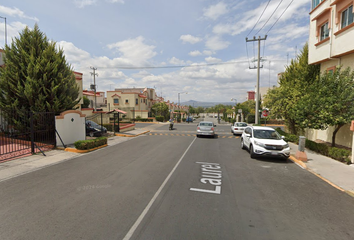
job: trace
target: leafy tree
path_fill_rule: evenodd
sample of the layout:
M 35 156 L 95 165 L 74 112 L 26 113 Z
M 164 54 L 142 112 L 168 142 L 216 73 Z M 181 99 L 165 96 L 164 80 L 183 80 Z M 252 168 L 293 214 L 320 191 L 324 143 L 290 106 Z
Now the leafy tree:
M 305 44 L 299 56 L 294 60 L 292 60 L 290 65 L 286 67 L 286 71 L 281 75 L 279 82 L 279 87 L 277 88 L 271 89 L 265 97 L 264 101 L 266 106 L 271 110 L 272 114 L 276 115 L 283 118 L 289 129 L 292 134 L 297 134 L 299 127 L 296 120 L 297 118 L 297 105 L 299 101 L 304 95 L 308 90 L 309 86 L 316 80 L 320 73 L 320 67 L 317 65 L 308 65 L 308 44 Z
M 160 103 L 155 103 L 151 108 L 151 110 L 153 114 L 153 116 L 163 116 L 165 120 L 166 119 L 169 119 L 169 114 L 170 116 L 169 109 L 169 108 L 167 104 L 163 102 L 158 102 Z
M 81 108 L 88 108 L 90 105 L 90 100 L 85 96 L 83 96 L 83 104 L 81 104 Z
M 206 110 L 202 107 L 200 106 L 196 108 L 196 112 L 199 117 L 199 114 L 204 112 Z
M 354 116 L 354 71 L 352 71 L 348 68 L 344 70 L 337 68 L 335 72 L 326 72 L 322 74 L 320 78 L 309 86 L 306 93 L 299 101 L 295 110 L 297 116 L 295 119 L 300 126 L 304 128 L 321 129 L 326 129 L 330 126 L 335 126 L 332 136 L 332 145 L 334 148 L 336 134 L 341 127 L 353 120 Z
M 14 111 L 18 113 L 22 111 L 43 112 L 54 112 L 58 114 L 66 110 L 73 109 L 78 103 L 79 90 L 71 67 L 66 61 L 63 50 L 56 47 L 56 43 L 48 40 L 44 33 L 40 32 L 37 23 L 31 31 L 27 26 L 20 34 L 20 38 L 15 38 L 10 46 L 5 46 L 5 67 L 0 69 L 0 109 L 7 111 Z

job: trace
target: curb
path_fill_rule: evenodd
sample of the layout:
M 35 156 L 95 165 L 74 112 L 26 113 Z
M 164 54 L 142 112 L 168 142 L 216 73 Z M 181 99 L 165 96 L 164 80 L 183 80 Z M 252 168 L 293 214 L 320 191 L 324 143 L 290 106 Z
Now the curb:
M 116 132 L 115 136 L 124 137 L 134 137 L 145 134 L 151 131 L 149 130 L 135 135 L 125 134 L 117 134 Z
M 354 192 L 350 191 L 347 191 L 339 186 L 333 183 L 327 179 L 323 177 L 319 174 L 318 174 L 309 168 L 307 166 L 303 161 L 297 159 L 293 156 L 290 156 L 289 159 L 302 168 L 308 171 L 322 180 L 326 182 L 330 185 L 339 190 L 346 193 L 351 196 L 354 197 Z
M 94 148 L 85 150 L 79 150 L 75 148 L 65 148 L 64 150 L 68 152 L 81 153 L 85 153 L 93 151 L 101 148 L 106 147 L 109 145 L 107 144 Z

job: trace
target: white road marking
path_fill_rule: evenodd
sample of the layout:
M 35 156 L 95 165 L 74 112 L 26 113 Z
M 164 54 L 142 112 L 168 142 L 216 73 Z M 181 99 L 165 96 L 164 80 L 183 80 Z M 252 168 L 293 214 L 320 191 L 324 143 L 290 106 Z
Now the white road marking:
M 124 240 L 129 240 L 132 236 L 137 228 L 144 218 L 155 201 L 158 196 L 159 195 L 166 184 L 183 159 L 186 154 L 196 139 L 196 136 L 194 139 L 188 147 L 177 163 L 171 171 L 160 187 L 155 194 L 143 211 L 136 221 L 130 229 L 126 235 L 123 239 Z

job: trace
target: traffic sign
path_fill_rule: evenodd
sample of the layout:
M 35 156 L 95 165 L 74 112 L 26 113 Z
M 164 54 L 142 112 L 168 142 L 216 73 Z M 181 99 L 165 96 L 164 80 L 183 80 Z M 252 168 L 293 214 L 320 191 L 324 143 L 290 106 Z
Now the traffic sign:
M 265 109 L 265 110 L 262 111 L 262 117 L 267 117 L 269 115 L 269 111 Z

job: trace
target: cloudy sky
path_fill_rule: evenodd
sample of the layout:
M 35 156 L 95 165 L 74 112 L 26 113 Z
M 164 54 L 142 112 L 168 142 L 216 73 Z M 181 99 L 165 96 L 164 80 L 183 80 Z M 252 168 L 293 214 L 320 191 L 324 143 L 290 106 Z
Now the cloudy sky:
M 98 91 L 107 91 L 126 87 L 146 88 L 155 88 L 158 95 L 176 103 L 180 92 L 181 102 L 189 100 L 228 102 L 232 97 L 240 102 L 246 101 L 247 91 L 255 89 L 257 78 L 256 62 L 258 47 L 257 42 L 246 42 L 246 38 L 250 39 L 267 36 L 266 40 L 261 42 L 261 52 L 262 62 L 260 86 L 265 88 L 277 84 L 277 74 L 284 71 L 285 67 L 308 40 L 310 1 L 306 0 L 180 0 L 55 0 L 13 0 L 0 2 L 0 48 L 5 44 L 5 17 L 7 24 L 8 45 L 27 26 L 31 28 L 37 23 L 41 31 L 63 48 L 68 62 L 72 65 L 73 69 L 84 74 L 84 89 L 88 89 L 93 82 L 92 67 L 97 68 L 96 82 Z

